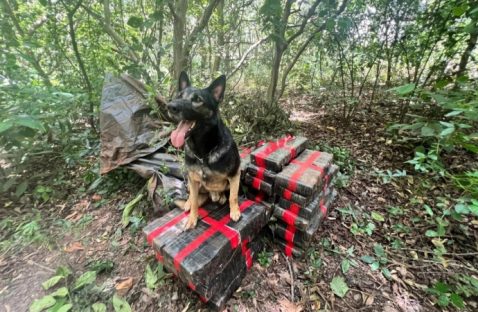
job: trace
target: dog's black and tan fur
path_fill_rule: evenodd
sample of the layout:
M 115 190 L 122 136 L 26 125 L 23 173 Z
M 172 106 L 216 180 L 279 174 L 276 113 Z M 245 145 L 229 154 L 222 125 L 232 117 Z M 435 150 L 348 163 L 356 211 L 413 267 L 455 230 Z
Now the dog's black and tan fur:
M 184 206 L 185 211 L 190 210 L 189 217 L 185 228 L 194 228 L 197 222 L 198 214 L 198 209 L 209 197 L 214 201 L 223 204 L 227 201 L 224 191 L 229 190 L 230 218 L 236 222 L 240 217 L 240 212 L 238 204 L 238 197 L 240 178 L 240 159 L 238 149 L 229 130 L 224 124 L 220 117 L 218 109 L 219 104 L 223 99 L 225 89 L 226 79 L 224 75 L 213 81 L 209 87 L 203 89 L 193 88 L 186 73 L 182 72 L 179 79 L 178 94 L 168 105 L 168 110 L 171 118 L 180 123 L 185 122 L 191 125 L 185 136 L 185 160 L 188 176 L 189 197 Z

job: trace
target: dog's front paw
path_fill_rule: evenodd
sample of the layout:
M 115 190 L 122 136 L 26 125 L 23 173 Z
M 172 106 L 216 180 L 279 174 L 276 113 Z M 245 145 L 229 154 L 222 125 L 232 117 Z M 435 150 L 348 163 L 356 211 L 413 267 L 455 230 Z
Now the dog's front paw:
M 188 197 L 188 199 L 184 204 L 182 208 L 185 211 L 189 211 L 191 209 L 191 205 L 192 203 L 190 199 Z
M 227 198 L 224 193 L 221 193 L 221 195 L 218 202 L 222 205 L 224 205 L 226 203 L 227 199 Z
M 230 218 L 234 221 L 238 221 L 240 219 L 241 213 L 238 206 L 234 208 L 231 207 L 230 214 Z
M 188 220 L 184 227 L 184 229 L 189 230 L 187 229 L 192 229 L 196 227 L 198 218 L 195 214 L 194 216 L 191 212 L 191 214 L 189 214 Z

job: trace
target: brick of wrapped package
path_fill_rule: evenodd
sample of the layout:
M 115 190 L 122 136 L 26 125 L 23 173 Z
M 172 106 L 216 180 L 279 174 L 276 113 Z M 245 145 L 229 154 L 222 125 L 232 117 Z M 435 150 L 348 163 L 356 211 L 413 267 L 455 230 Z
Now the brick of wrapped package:
M 251 154 L 253 150 L 253 148 L 251 147 L 246 147 L 242 146 L 244 147 L 239 147 L 239 153 L 241 161 L 240 163 L 241 177 L 244 177 L 246 170 L 248 166 L 251 162 Z
M 276 141 L 267 143 L 253 151 L 251 154 L 251 162 L 258 167 L 262 167 L 275 172 L 279 172 L 286 165 L 306 148 L 307 143 L 307 139 L 303 137 L 297 137 L 287 136 Z
M 286 255 L 289 257 L 293 256 L 297 258 L 301 257 L 305 254 L 305 250 L 302 248 L 298 246 L 290 247 L 288 246 L 288 242 L 284 241 L 282 238 L 278 237 L 277 236 L 274 240 L 274 242 L 278 245 L 281 250 L 289 250 L 289 254 Z
M 279 242 L 284 251 L 285 255 L 289 257 L 294 256 L 300 256 L 300 253 L 298 251 L 305 249 L 313 235 L 317 230 L 321 222 L 326 215 L 331 206 L 333 201 L 336 196 L 336 190 L 332 191 L 327 199 L 326 203 L 320 207 L 321 212 L 321 216 L 312 223 L 309 228 L 305 230 L 302 234 L 305 239 L 301 241 L 295 234 L 300 233 L 296 227 L 294 222 L 289 222 L 284 233 L 283 238 L 279 237 Z M 300 242 L 301 247 L 295 243 Z M 276 232 L 276 234 L 280 234 L 280 232 Z
M 273 214 L 277 219 L 289 225 L 293 226 L 299 230 L 303 231 L 307 230 L 307 229 L 312 222 L 311 218 L 305 218 L 300 216 L 300 211 L 302 207 L 298 205 L 294 204 L 288 209 L 284 209 L 277 205 L 274 206 Z M 315 198 L 315 206 L 311 207 L 312 219 L 318 212 L 319 208 L 321 210 L 326 209 L 325 203 L 328 203 L 330 197 L 335 197 L 335 193 L 332 189 L 328 189 L 325 196 Z
M 310 150 L 306 150 L 287 165 L 281 172 L 277 174 L 275 183 L 276 187 L 286 189 L 304 196 L 309 196 L 321 188 L 325 180 L 324 178 L 331 165 L 333 159 L 333 155 L 328 153 Z
M 307 220 L 311 220 L 317 211 L 317 207 L 319 206 L 319 202 L 326 196 L 330 189 L 326 189 L 317 194 L 312 196 L 312 199 L 307 205 L 303 206 L 291 201 L 285 199 L 285 198 L 281 197 L 277 203 L 278 207 L 285 210 L 294 210 L 298 211 L 298 216 L 303 218 Z
M 143 231 L 149 244 L 151 244 L 157 253 L 158 260 L 162 261 L 165 268 L 174 273 L 184 282 L 207 301 L 234 278 L 236 273 L 227 268 L 231 261 L 242 261 L 241 251 L 243 238 L 254 238 L 259 231 L 267 224 L 269 217 L 268 207 L 250 200 L 240 199 L 241 218 L 237 222 L 231 221 L 229 213 L 229 207 L 225 205 L 221 207 L 214 204 L 199 209 L 200 218 L 196 227 L 190 230 L 183 230 L 188 217 L 188 213 L 178 209 L 173 210 L 161 218 L 154 221 L 145 227 Z
M 242 250 L 243 260 L 241 263 L 242 264 L 240 272 L 237 274 L 225 288 L 219 291 L 207 302 L 210 307 L 217 311 L 222 311 L 224 308 L 227 302 L 234 292 L 240 287 L 242 280 L 245 276 L 248 270 L 252 267 L 253 263 L 257 256 L 263 248 L 264 244 L 261 238 L 257 236 L 257 238 L 249 242 L 248 240 L 243 240 L 242 246 Z
M 250 164 L 249 164 L 246 169 L 247 173 L 251 175 L 253 177 L 264 181 L 270 184 L 273 184 L 275 180 L 277 173 L 274 172 L 266 169 L 264 167 L 260 167 Z
M 273 184 L 268 183 L 263 180 L 256 178 L 252 176 L 248 173 L 246 173 L 244 177 L 244 182 L 246 185 L 251 187 L 257 190 L 262 191 L 268 195 L 271 196 L 273 192 Z
M 326 197 L 326 200 L 322 200 L 318 210 L 312 218 L 309 225 L 306 229 L 302 231 L 297 229 L 292 225 L 292 226 L 279 220 L 278 221 L 275 226 L 274 233 L 286 241 L 291 242 L 295 245 L 302 247 L 307 247 L 308 243 L 311 239 L 328 213 L 333 202 L 336 196 L 336 191 L 332 190 L 329 196 Z

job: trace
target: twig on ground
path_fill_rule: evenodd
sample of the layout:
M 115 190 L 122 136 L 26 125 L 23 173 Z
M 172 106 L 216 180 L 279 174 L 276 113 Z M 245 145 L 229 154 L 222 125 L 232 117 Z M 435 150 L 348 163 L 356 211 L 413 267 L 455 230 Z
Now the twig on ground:
M 38 263 L 31 260 L 28 260 L 27 262 L 28 264 L 37 266 L 43 269 L 53 273 L 56 271 L 52 269 L 43 265 Z
M 288 257 L 283 253 L 281 253 L 285 259 L 287 263 L 290 275 L 291 283 L 291 302 L 294 302 L 294 277 L 292 267 Z

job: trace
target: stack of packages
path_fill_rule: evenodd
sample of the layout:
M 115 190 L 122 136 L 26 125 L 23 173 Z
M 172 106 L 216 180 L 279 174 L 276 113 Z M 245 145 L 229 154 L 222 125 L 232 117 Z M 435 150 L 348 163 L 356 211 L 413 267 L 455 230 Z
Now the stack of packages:
M 250 161 L 245 167 L 243 178 L 244 184 L 248 187 L 247 192 L 248 197 L 257 201 L 261 199 L 268 203 L 272 203 L 274 207 L 273 214 L 277 222 L 272 227 L 278 242 L 287 256 L 300 256 L 317 230 L 336 194 L 332 181 L 338 171 L 338 167 L 332 164 L 332 154 L 306 149 L 307 139 L 303 137 L 294 137 L 288 136 L 274 142 L 270 142 L 251 152 Z
M 278 243 L 283 249 L 287 256 L 301 256 L 322 221 L 325 217 L 336 195 L 336 192 L 333 185 L 333 181 L 338 171 L 338 167 L 332 164 L 332 154 L 309 150 L 307 149 L 287 165 L 282 172 L 277 175 L 275 183 L 275 191 L 277 195 L 278 201 L 274 209 L 274 216 L 278 219 L 274 231 L 277 237 Z
M 274 203 L 274 185 L 277 175 L 282 169 L 286 165 L 298 154 L 302 152 L 305 148 L 307 143 L 307 139 L 303 137 L 297 137 L 287 136 L 278 140 L 264 144 L 251 152 L 249 161 L 245 167 L 245 172 L 243 178 L 243 184 L 248 187 L 246 195 L 251 199 L 262 200 L 268 203 Z
M 177 208 L 146 226 L 143 231 L 149 244 L 153 247 L 156 253 L 156 257 L 168 271 L 172 272 L 190 288 L 197 293 L 202 301 L 207 302 L 213 309 L 222 309 L 231 295 L 240 285 L 255 256 L 263 248 L 259 233 L 268 223 L 271 212 L 269 208 L 259 203 L 245 199 L 240 199 L 241 219 L 236 222 L 230 220 L 229 205 L 209 204 L 199 210 L 199 219 L 196 227 L 191 230 L 183 230 L 189 214 Z

